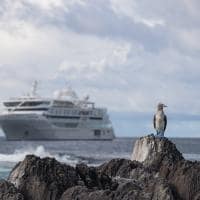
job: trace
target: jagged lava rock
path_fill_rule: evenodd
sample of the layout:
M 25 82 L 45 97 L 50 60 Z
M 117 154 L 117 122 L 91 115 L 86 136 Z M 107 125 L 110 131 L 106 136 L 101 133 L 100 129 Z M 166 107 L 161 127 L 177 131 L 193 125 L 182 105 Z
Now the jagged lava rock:
M 185 160 L 182 155 L 177 149 L 175 145 L 169 139 L 165 138 L 159 138 L 152 135 L 147 136 L 143 137 L 136 141 L 131 159 L 134 160 L 140 161 L 145 167 L 149 167 L 158 172 L 158 176 L 162 177 L 168 181 L 177 199 L 188 200 L 195 200 L 200 199 L 200 162 L 193 162 Z
M 155 200 L 153 199 L 166 200 L 170 200 L 174 199 L 171 189 L 168 183 L 164 179 L 157 176 L 157 171 L 149 167 L 144 166 L 142 163 L 125 159 L 114 159 L 98 167 L 101 172 L 113 177 L 113 179 L 117 180 L 118 184 L 117 190 L 113 192 L 114 199 L 118 200 L 123 199 L 123 200 L 136 199 L 140 200 L 144 199 L 148 199 Z
M 64 192 L 64 193 L 61 198 L 61 200 L 78 200 L 76 199 L 85 200 L 175 200 L 175 198 L 174 198 L 171 190 L 169 184 L 161 179 L 152 179 L 145 182 L 139 182 L 133 179 L 127 179 L 119 178 L 118 176 L 117 180 L 116 180 L 118 184 L 116 188 L 112 190 L 110 189 L 101 190 L 93 188 L 88 188 L 84 186 L 77 186 L 70 188 Z
M 196 162 L 186 161 L 187 160 L 180 162 L 173 168 L 167 168 L 169 167 L 164 168 L 164 166 L 160 169 L 159 174 L 161 176 L 167 179 L 168 181 L 177 193 L 181 199 L 186 200 L 200 200 L 200 162 Z
M 160 167 L 161 163 L 163 162 L 167 162 L 175 164 L 179 161 L 184 160 L 183 156 L 182 155 L 177 149 L 175 145 L 171 141 L 164 137 L 163 138 L 157 137 L 153 135 L 148 135 L 137 140 L 135 143 L 133 151 L 131 158 L 131 160 L 135 160 L 141 162 L 147 166 L 147 165 L 151 166 L 154 165 Z
M 110 195 L 110 191 L 100 190 L 88 189 L 87 187 L 83 186 L 76 186 L 71 188 L 70 188 L 66 191 L 65 191 L 60 200 L 110 200 L 109 193 Z
M 115 187 L 115 183 L 113 183 L 111 178 L 105 173 L 101 171 L 97 170 L 97 168 L 93 167 L 88 167 L 86 164 L 82 163 L 77 165 L 76 166 L 76 171 L 79 176 L 80 176 L 80 180 L 84 182 L 83 183 L 82 185 L 84 185 L 88 188 L 106 189 L 110 189 L 114 187 Z
M 3 200 L 24 200 L 24 197 L 19 191 L 13 184 L 9 182 L 4 180 L 0 180 L 0 199 Z
M 122 159 L 114 159 L 97 167 L 89 167 L 84 164 L 77 165 L 76 168 L 60 163 L 52 158 L 46 158 L 42 159 L 32 155 L 27 156 L 22 162 L 18 163 L 11 173 L 8 180 L 14 184 L 20 193 L 24 194 L 24 200 L 111 200 L 196 200 L 200 200 L 200 162 L 196 162 L 186 161 L 173 143 L 166 138 L 158 138 L 151 135 L 139 139 L 136 143 L 133 151 L 132 160 Z
M 10 174 L 8 180 L 12 183 L 21 191 L 24 196 L 26 200 L 58 200 L 61 196 L 64 191 L 68 188 L 76 185 L 79 179 L 75 169 L 73 167 L 60 163 L 53 158 L 47 158 L 41 159 L 33 155 L 28 155 L 23 161 L 17 164 Z
M 106 174 L 111 177 L 117 177 L 129 179 L 132 179 L 140 181 L 144 181 L 148 179 L 153 179 L 156 174 L 156 171 L 148 167 L 144 167 L 144 165 L 143 164 L 136 161 L 132 161 L 127 159 L 113 159 L 107 163 L 103 164 L 97 168 L 102 173 Z
M 86 188 L 88 187 L 81 186 L 77 186 L 70 188 L 62 195 L 61 200 L 113 200 L 175 200 L 173 196 L 172 195 L 171 191 L 168 186 L 162 185 L 164 184 L 158 185 L 153 185 L 152 187 L 144 188 L 139 187 L 138 184 L 131 180 L 127 181 L 127 180 L 123 183 L 119 184 L 119 186 L 115 191 L 105 190 L 93 190 Z M 154 190 L 150 191 L 150 188 Z
M 158 177 L 148 168 L 144 168 L 142 164 L 138 162 L 125 159 L 114 159 L 109 162 L 102 165 L 96 168 L 92 167 L 88 167 L 83 164 L 77 166 L 76 168 L 78 172 L 85 184 L 86 185 L 72 187 L 66 190 L 62 196 L 60 200 L 78 200 L 76 199 L 85 200 L 133 200 L 131 199 L 140 200 L 174 200 L 173 194 L 169 185 L 164 179 Z M 109 179 L 112 178 L 112 180 Z

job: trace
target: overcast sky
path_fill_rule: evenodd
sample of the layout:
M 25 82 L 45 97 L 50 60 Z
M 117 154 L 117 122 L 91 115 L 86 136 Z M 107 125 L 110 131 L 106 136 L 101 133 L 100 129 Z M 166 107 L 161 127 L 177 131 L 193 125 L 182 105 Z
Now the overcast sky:
M 196 137 L 200 136 L 200 37 L 200 0 L 170 0 L 164 1 L 154 0 L 32 0 L 0 0 L 0 100 L 13 96 L 24 94 L 29 91 L 33 80 L 40 80 L 40 94 L 50 95 L 56 90 L 64 87 L 66 83 L 72 86 L 81 97 L 89 93 L 91 98 L 98 105 L 107 107 L 112 119 L 117 136 L 131 136 L 142 135 L 153 132 L 152 118 L 157 102 L 163 102 L 169 106 L 166 110 L 169 121 L 166 136 L 192 136 Z

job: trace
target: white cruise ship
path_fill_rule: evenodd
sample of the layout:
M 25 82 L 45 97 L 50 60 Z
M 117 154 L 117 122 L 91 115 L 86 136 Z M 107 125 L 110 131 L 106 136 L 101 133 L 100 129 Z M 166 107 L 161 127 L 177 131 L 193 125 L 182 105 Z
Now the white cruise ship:
M 56 98 L 44 98 L 40 97 L 36 94 L 37 82 L 34 82 L 33 89 L 31 94 L 24 97 L 14 98 L 3 102 L 4 110 L 0 114 L 0 125 L 8 140 L 111 140 L 115 138 L 114 131 L 106 109 L 104 108 L 96 108 L 94 103 L 89 101 L 89 97 L 86 97 L 82 100 L 78 99 L 76 93 L 70 88 L 59 92 Z

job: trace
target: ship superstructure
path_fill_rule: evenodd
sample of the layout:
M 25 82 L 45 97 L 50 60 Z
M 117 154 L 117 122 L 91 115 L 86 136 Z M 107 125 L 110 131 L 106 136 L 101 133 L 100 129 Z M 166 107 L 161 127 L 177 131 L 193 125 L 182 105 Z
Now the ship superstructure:
M 43 98 L 38 96 L 36 92 L 37 84 L 36 81 L 31 94 L 23 97 L 11 99 L 3 102 L 4 110 L 0 115 L 0 124 L 8 140 L 111 140 L 115 137 L 113 128 L 111 122 L 107 113 L 107 109 L 103 108 L 96 108 L 94 102 L 90 102 L 88 96 L 81 100 L 77 96 L 75 92 L 70 88 L 63 90 L 58 93 L 56 98 Z

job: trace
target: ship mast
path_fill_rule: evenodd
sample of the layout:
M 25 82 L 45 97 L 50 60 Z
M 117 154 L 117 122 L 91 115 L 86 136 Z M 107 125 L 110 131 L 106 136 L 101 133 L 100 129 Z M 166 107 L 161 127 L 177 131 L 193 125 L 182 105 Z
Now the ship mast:
M 33 83 L 32 87 L 31 96 L 32 97 L 38 96 L 37 95 L 38 81 L 35 80 Z

